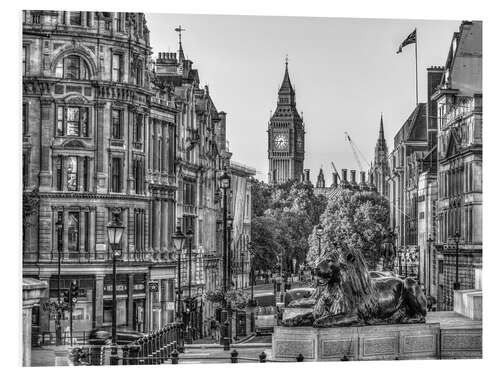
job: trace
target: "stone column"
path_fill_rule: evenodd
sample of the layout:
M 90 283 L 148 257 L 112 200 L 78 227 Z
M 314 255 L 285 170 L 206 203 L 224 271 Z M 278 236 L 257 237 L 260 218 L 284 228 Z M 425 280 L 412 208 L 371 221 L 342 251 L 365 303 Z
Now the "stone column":
M 134 315 L 133 310 L 134 304 L 133 304 L 134 282 L 134 274 L 129 274 L 128 281 L 128 304 L 127 308 L 128 312 L 127 317 L 127 326 L 131 329 L 133 329 L 134 324 L 133 317 Z
M 153 248 L 155 252 L 156 252 L 160 251 L 160 247 L 161 243 L 160 244 L 161 236 L 161 201 L 160 201 L 158 196 L 156 196 L 153 201 L 153 210 L 154 220 L 155 226 L 154 224 L 153 243 Z
M 40 170 L 39 179 L 40 185 L 39 190 L 42 192 L 51 190 L 51 165 L 50 161 L 51 155 L 51 142 L 53 138 L 54 126 L 54 104 L 52 98 L 42 97 L 40 99 L 41 129 L 40 162 Z
M 91 206 L 89 216 L 89 253 L 91 254 L 95 254 L 95 242 L 96 244 L 95 238 L 96 212 L 96 208 Z
M 164 253 L 167 251 L 168 247 L 168 227 L 167 229 L 168 223 L 168 213 L 166 197 L 162 195 L 161 204 L 161 252 Z
M 98 327 L 102 326 L 103 322 L 103 303 L 104 281 L 104 274 L 96 274 L 95 291 L 95 307 L 94 305 L 95 311 L 94 315 L 95 317 L 95 324 L 93 324 L 94 327 Z
M 100 103 L 96 105 L 97 112 L 96 135 L 95 137 L 96 147 L 97 181 L 96 191 L 99 193 L 107 193 L 107 184 L 106 186 L 107 178 L 107 166 L 108 162 L 107 151 L 107 147 L 106 143 L 109 138 L 109 126 L 106 126 L 105 121 L 106 116 L 104 115 L 106 108 L 106 103 Z
M 68 216 L 68 212 L 66 208 L 63 208 L 63 237 L 62 241 L 63 245 L 62 252 L 62 258 L 69 258 L 68 249 L 68 227 L 69 223 Z

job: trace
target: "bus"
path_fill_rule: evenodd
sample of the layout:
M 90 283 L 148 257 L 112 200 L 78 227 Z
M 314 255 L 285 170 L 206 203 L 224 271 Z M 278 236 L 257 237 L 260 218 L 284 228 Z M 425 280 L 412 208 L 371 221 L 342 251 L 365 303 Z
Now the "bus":
M 255 331 L 257 335 L 272 333 L 274 330 L 274 328 L 277 324 L 277 316 L 276 297 L 274 292 L 266 292 L 255 295 L 254 298 L 256 304 L 255 313 Z

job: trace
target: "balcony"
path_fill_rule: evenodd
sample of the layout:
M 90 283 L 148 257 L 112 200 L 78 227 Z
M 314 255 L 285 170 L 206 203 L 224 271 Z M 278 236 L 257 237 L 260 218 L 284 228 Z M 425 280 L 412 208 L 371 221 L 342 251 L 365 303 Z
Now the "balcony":
M 174 251 L 131 251 L 123 250 L 122 256 L 117 260 L 122 263 L 157 263 L 174 262 L 176 259 Z M 77 252 L 70 252 L 66 251 L 61 254 L 61 263 L 64 264 L 101 264 L 111 263 L 113 259 L 111 250 L 97 250 L 99 251 Z M 58 255 L 57 251 L 49 252 L 25 252 L 23 254 L 23 263 L 39 263 L 58 264 Z

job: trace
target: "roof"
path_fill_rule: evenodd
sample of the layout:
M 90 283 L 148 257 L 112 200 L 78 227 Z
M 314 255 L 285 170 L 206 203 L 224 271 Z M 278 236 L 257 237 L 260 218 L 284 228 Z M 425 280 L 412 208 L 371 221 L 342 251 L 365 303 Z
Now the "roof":
M 294 93 L 294 92 L 290 79 L 288 71 L 288 62 L 286 62 L 285 74 L 284 75 L 283 81 L 280 88 L 279 93 L 280 94 L 285 94 Z
M 423 141 L 427 141 L 427 127 L 426 120 L 427 108 L 426 103 L 419 103 L 415 108 L 398 132 L 394 138 L 394 148 L 396 148 L 398 144 L 402 142 Z

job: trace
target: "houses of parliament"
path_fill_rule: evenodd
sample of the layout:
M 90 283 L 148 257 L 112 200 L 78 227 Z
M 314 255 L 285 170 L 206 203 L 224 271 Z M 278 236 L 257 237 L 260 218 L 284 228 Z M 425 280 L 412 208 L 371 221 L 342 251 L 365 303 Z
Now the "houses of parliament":
M 305 134 L 303 118 L 297 110 L 295 98 L 295 91 L 291 82 L 288 66 L 288 59 L 286 59 L 284 77 L 278 93 L 278 99 L 276 108 L 268 123 L 268 155 L 269 167 L 268 182 L 273 185 L 284 183 L 291 180 L 310 182 L 310 169 L 304 169 L 305 144 L 304 139 Z M 359 171 L 359 180 L 357 180 L 355 170 L 350 170 L 350 177 L 348 181 L 348 169 L 341 169 L 341 176 L 333 172 L 331 185 L 327 186 L 322 168 L 320 168 L 315 185 L 315 194 L 321 194 L 329 197 L 341 189 L 348 188 L 359 190 L 375 190 L 383 194 L 387 191 L 385 177 L 389 169 L 387 159 L 387 147 L 384 135 L 383 118 L 381 117 L 380 121 L 379 136 L 376 144 L 374 161 L 368 173 L 368 180 L 365 171 Z

